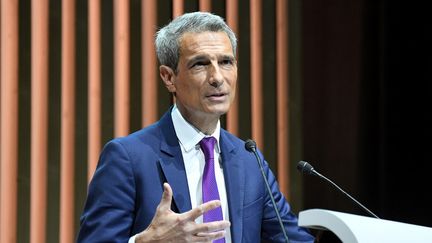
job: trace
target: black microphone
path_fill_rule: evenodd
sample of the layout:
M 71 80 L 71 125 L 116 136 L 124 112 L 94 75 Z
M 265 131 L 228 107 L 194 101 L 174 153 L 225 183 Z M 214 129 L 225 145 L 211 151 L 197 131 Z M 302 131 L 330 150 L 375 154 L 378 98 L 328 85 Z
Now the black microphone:
M 275 202 L 275 200 L 271 191 L 269 183 L 265 174 L 261 160 L 256 150 L 256 144 L 254 140 L 248 139 L 245 143 L 245 148 L 250 152 L 254 153 L 255 156 L 260 168 L 262 176 L 264 180 L 267 190 L 272 202 L 274 209 L 276 213 L 277 217 L 279 223 L 285 239 L 287 243 L 289 243 L 290 242 L 286 233 L 279 211 Z
M 297 169 L 301 172 L 306 174 L 313 175 L 317 176 L 325 180 L 329 183 L 335 187 L 345 195 L 353 201 L 370 215 L 375 218 L 380 219 L 378 216 L 373 213 L 359 202 L 346 192 L 343 190 L 337 185 L 332 181 L 319 173 L 307 162 L 305 161 L 300 161 L 297 165 Z

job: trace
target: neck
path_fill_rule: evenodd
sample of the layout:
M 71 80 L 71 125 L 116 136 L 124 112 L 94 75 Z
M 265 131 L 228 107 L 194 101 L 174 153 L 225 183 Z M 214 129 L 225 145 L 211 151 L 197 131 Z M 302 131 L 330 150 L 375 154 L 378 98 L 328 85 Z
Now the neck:
M 207 135 L 209 135 L 213 134 L 216 129 L 220 116 L 211 114 L 213 115 L 204 114 L 200 115 L 194 114 L 191 113 L 186 111 L 186 109 L 182 109 L 179 105 L 178 108 L 181 114 L 185 120 L 197 129 L 203 133 Z
M 219 118 L 213 119 L 206 118 L 202 119 L 195 119 L 197 118 L 191 119 L 191 117 L 184 116 L 185 120 L 187 121 L 196 128 L 203 133 L 207 135 L 209 135 L 213 134 L 216 129 Z

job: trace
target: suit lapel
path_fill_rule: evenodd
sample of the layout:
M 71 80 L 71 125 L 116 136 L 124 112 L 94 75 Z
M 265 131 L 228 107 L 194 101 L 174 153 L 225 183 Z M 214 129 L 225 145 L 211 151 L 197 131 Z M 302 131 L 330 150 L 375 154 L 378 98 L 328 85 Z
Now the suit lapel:
M 225 131 L 221 129 L 221 134 L 220 143 L 222 154 L 223 167 L 228 201 L 229 208 L 229 212 L 231 224 L 231 237 L 233 242 L 241 242 L 242 237 L 243 221 L 243 213 L 244 185 L 244 181 L 243 164 L 240 157 L 237 153 L 238 147 L 237 149 L 229 139 Z
M 167 181 L 170 185 L 173 191 L 174 202 L 180 214 L 181 213 L 191 210 L 191 205 L 189 192 L 186 174 L 182 155 L 179 143 L 174 128 L 171 117 L 171 109 L 161 118 L 159 125 L 162 136 L 161 141 L 161 158 L 160 162 L 161 168 Z

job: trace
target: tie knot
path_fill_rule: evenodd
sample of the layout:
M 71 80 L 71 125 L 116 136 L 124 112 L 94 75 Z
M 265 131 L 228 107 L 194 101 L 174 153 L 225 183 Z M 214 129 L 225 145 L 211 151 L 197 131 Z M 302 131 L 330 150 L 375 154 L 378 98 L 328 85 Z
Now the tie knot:
M 200 145 L 203 152 L 205 156 L 206 160 L 211 158 L 212 160 L 214 157 L 214 147 L 216 142 L 216 138 L 212 137 L 205 137 L 200 141 Z

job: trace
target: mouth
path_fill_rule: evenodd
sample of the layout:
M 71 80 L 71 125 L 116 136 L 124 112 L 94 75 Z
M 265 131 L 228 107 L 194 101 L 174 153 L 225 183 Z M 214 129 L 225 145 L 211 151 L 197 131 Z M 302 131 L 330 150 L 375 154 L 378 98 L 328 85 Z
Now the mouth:
M 217 103 L 221 102 L 225 102 L 228 95 L 227 93 L 221 92 L 217 92 L 215 93 L 211 93 L 206 95 L 205 97 L 209 100 L 213 102 L 217 102 Z
M 212 93 L 205 96 L 208 98 L 216 97 L 215 98 L 226 96 L 228 94 L 221 92 L 217 92 L 219 93 Z

